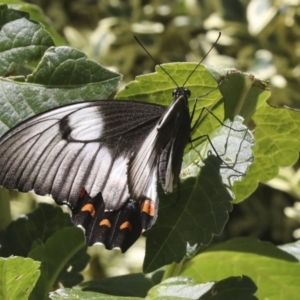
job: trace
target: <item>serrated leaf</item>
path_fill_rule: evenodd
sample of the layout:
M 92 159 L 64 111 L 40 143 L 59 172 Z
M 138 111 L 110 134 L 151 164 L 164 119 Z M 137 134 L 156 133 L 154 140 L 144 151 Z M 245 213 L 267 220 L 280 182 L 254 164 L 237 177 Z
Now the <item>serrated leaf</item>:
M 254 156 L 253 158 L 252 147 L 254 146 L 255 142 L 253 135 L 243 123 L 244 119 L 239 116 L 235 116 L 233 121 L 226 120 L 216 129 L 208 136 L 203 136 L 205 142 L 190 151 L 184 158 L 181 175 L 182 179 L 188 176 L 197 176 L 197 169 L 195 166 L 195 161 L 201 164 L 201 160 L 205 159 L 209 155 L 215 155 L 222 161 L 220 169 L 220 173 L 224 185 L 229 187 L 229 192 L 236 181 L 241 181 L 246 174 L 248 168 L 253 162 Z
M 29 258 L 15 257 L 10 257 L 8 258 L 0 258 L 0 272 L 1 276 L 0 285 L 0 299 L 10 299 L 27 300 L 37 281 L 39 277 L 40 273 L 39 269 L 40 263 Z
M 101 99 L 105 99 L 114 91 L 121 79 L 121 75 L 106 69 L 100 65 L 87 59 L 85 54 L 70 47 L 59 47 L 49 49 L 32 75 L 28 77 L 28 81 L 15 81 L 5 78 L 0 79 L 1 88 L 0 89 L 0 136 L 7 130 L 28 117 L 38 113 L 58 106 L 75 102 Z
M 267 242 L 261 242 L 252 238 L 238 238 L 230 241 L 213 246 L 200 254 L 185 264 L 181 275 L 192 277 L 199 283 L 214 280 L 221 280 L 229 276 L 237 276 L 246 275 L 251 277 L 258 287 L 257 296 L 260 299 L 280 300 L 287 299 L 298 299 L 300 291 L 299 281 L 300 271 L 300 266 L 297 259 Z
M 84 235 L 81 229 L 74 227 L 69 227 L 61 230 L 52 235 L 44 244 L 41 243 L 35 246 L 33 250 L 29 253 L 29 257 L 42 262 L 41 271 L 41 276 L 32 293 L 30 299 L 44 299 L 47 294 L 51 291 L 55 283 L 57 283 L 59 275 L 63 270 L 70 269 L 74 266 L 70 263 L 72 259 L 76 254 L 85 255 L 87 247 L 85 242 Z
M 257 187 L 259 182 L 266 182 L 275 177 L 278 173 L 279 167 L 290 166 L 294 164 L 298 158 L 300 146 L 300 126 L 299 111 L 294 111 L 285 107 L 279 108 L 272 107 L 265 102 L 271 93 L 266 89 L 265 83 L 257 80 L 252 75 L 235 71 L 230 71 L 226 73 L 226 70 L 214 70 L 218 78 L 222 78 L 222 73 L 224 78 L 220 87 L 225 103 L 226 116 L 231 117 L 238 112 L 248 120 L 252 118 L 255 130 L 254 133 L 256 144 L 253 149 L 254 155 L 254 162 L 251 166 L 247 175 L 242 182 L 237 182 L 233 187 L 233 191 L 236 203 L 241 201 L 251 194 Z
M 285 108 L 274 108 L 265 103 L 258 109 L 253 118 L 256 125 L 256 128 L 254 133 L 256 144 L 253 149 L 255 159 L 249 170 L 246 177 L 242 182 L 238 182 L 233 188 L 234 195 L 237 195 L 236 202 L 240 201 L 253 192 L 257 187 L 259 182 L 266 182 L 277 175 L 280 167 L 293 165 L 298 160 L 300 145 L 300 116 L 299 111 L 295 111 Z
M 139 300 L 143 298 L 129 297 L 127 297 L 111 296 L 103 294 L 91 292 L 82 291 L 77 289 L 60 289 L 50 293 L 50 299 L 63 300 L 67 299 L 70 300 L 79 300 L 77 299 L 86 300 L 117 300 L 121 299 L 132 300 Z
M 19 19 L 13 20 L 3 25 L 0 34 L 0 75 L 3 75 L 14 70 L 19 66 L 34 60 L 41 58 L 43 54 L 49 47 L 54 46 L 54 42 L 48 32 L 44 29 L 42 25 L 32 22 L 25 18 L 21 18 Z M 6 7 L 1 6 L 2 10 Z

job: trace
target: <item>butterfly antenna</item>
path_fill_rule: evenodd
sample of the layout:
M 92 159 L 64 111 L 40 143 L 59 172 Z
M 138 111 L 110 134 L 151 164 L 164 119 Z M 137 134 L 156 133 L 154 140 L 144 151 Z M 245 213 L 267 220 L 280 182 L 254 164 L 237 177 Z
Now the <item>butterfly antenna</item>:
M 185 85 L 196 70 L 199 66 L 205 59 L 209 54 L 214 47 L 215 47 L 221 36 L 221 32 L 220 31 L 218 37 L 209 50 L 200 61 L 195 67 L 194 69 L 189 75 L 183 85 L 184 88 Z
M 162 67 L 163 66 L 156 61 L 156 60 L 148 51 L 142 44 L 134 34 L 134 37 L 137 42 L 149 56 L 156 64 L 160 66 L 160 67 L 169 77 L 174 83 L 177 87 L 178 89 L 179 87 L 178 85 L 172 77 L 167 71 L 166 69 Z

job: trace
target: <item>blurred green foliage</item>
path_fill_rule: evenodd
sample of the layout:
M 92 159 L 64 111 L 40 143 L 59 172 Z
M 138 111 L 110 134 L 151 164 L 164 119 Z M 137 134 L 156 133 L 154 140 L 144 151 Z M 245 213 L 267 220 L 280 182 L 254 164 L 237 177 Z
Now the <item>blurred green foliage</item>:
M 125 83 L 135 78 L 135 76 L 153 71 L 155 64 L 178 61 L 200 61 L 217 38 L 218 32 L 222 33 L 221 39 L 205 60 L 205 64 L 223 68 L 234 68 L 252 73 L 259 79 L 268 81 L 272 94 L 270 101 L 275 106 L 287 105 L 291 107 L 300 108 L 299 94 L 300 90 L 300 1 L 276 0 L 229 0 L 147 1 L 123 1 L 77 0 L 70 1 L 52 0 L 26 1 L 38 5 L 49 18 L 49 23 L 65 38 L 69 45 L 85 52 L 91 58 L 123 74 Z M 220 240 L 246 235 L 254 236 L 280 244 L 293 241 L 293 230 L 299 227 L 299 223 L 284 216 L 284 208 L 292 205 L 300 199 L 299 185 L 300 179 L 296 167 L 281 172 L 279 177 L 268 186 L 261 186 L 248 200 L 236 206 Z M 157 61 L 153 61 L 135 40 L 134 34 Z M 98 277 L 101 273 L 93 264 L 90 277 Z M 290 208 L 290 216 L 298 218 L 300 214 L 296 208 Z M 0 1 L 4 3 L 20 3 L 20 1 Z M 110 258 L 105 262 L 100 262 L 104 265 L 110 263 Z
M 221 32 L 222 36 L 213 51 L 205 61 L 206 64 L 222 67 L 233 67 L 243 71 L 248 71 L 262 80 L 268 80 L 273 93 L 271 101 L 276 105 L 284 104 L 295 107 L 300 107 L 300 102 L 298 97 L 300 74 L 299 58 L 300 54 L 300 12 L 299 1 L 276 0 L 257 0 L 247 1 L 226 0 L 150 1 L 116 1 L 76 0 L 72 1 L 48 0 L 28 1 L 40 6 L 51 21 L 53 27 L 63 35 L 71 46 L 81 49 L 92 58 L 107 66 L 115 68 L 125 76 L 125 81 L 132 80 L 136 76 L 153 70 L 155 64 L 133 38 L 133 34 L 137 36 L 141 42 L 159 63 L 179 61 L 199 61 L 217 38 L 217 32 Z

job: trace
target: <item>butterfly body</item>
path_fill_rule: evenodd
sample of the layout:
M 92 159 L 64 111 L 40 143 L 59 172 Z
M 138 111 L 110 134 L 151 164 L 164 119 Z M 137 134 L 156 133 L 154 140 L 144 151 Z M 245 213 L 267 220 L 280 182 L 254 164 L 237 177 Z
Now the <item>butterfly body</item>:
M 191 119 L 188 106 L 189 91 L 183 88 L 177 88 L 173 94 L 174 99 L 170 107 L 135 101 L 105 100 L 73 104 L 53 109 L 30 118 L 13 128 L 0 138 L 0 186 L 25 192 L 33 191 L 40 195 L 51 195 L 58 204 L 66 204 L 71 208 L 73 221 L 84 229 L 88 245 L 100 243 L 109 249 L 119 248 L 124 252 L 131 246 L 143 231 L 149 229 L 156 222 L 158 205 L 157 182 L 161 184 L 164 191 L 169 194 L 178 182 L 184 149 L 190 140 L 191 126 Z

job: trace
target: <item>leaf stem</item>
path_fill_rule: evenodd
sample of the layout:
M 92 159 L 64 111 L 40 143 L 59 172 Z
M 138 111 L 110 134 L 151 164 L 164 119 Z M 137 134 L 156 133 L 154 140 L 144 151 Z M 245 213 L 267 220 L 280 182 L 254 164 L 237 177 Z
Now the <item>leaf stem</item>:
M 180 263 L 175 263 L 175 262 L 167 266 L 163 276 L 162 281 L 167 279 L 171 277 L 174 277 L 179 275 L 182 269 L 182 267 L 186 259 L 187 258 L 183 258 Z

